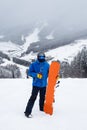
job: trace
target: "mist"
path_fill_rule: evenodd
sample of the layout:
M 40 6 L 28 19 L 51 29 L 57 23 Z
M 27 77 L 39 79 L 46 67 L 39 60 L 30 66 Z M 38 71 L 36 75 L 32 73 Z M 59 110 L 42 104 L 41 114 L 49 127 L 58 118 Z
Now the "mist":
M 78 30 L 79 29 L 86 29 L 87 27 L 87 0 L 52 0 L 0 0 L 0 27 L 1 29 L 6 28 L 10 29 L 9 28 L 21 25 L 28 25 L 36 23 L 40 21 L 47 22 L 50 24 L 61 27 L 61 29 L 66 28 L 73 30 L 73 28 Z

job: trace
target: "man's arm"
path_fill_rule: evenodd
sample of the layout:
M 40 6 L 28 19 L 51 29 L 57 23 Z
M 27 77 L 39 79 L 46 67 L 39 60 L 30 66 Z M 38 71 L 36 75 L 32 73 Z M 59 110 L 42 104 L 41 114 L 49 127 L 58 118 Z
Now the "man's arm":
M 28 70 L 28 76 L 30 76 L 34 78 L 35 77 L 37 77 L 37 74 L 34 70 L 33 64 L 31 64 Z

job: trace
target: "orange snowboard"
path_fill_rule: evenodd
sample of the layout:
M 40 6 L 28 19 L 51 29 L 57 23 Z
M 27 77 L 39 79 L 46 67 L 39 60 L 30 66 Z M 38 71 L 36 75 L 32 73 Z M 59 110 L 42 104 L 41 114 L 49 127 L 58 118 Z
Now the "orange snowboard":
M 60 67 L 60 63 L 57 61 L 53 61 L 50 66 L 48 80 L 48 86 L 47 86 L 45 99 L 44 106 L 44 112 L 51 115 L 53 114 L 53 107 L 54 95 L 55 87 L 58 75 L 59 75 Z

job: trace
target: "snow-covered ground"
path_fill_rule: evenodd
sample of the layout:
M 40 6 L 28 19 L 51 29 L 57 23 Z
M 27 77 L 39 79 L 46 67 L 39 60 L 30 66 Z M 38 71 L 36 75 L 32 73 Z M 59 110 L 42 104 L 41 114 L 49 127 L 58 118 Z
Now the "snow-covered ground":
M 33 111 L 33 118 L 29 119 L 28 119 L 25 117 L 23 112 L 24 112 L 28 99 L 29 99 L 32 87 L 32 80 L 30 79 L 1 79 L 0 82 L 0 130 L 44 130 L 69 130 L 87 130 L 87 79 L 72 79 L 68 78 L 70 79 L 61 79 L 60 87 L 56 89 L 55 96 L 54 113 L 52 116 L 46 114 L 39 111 L 38 102 L 38 98 L 37 98 Z

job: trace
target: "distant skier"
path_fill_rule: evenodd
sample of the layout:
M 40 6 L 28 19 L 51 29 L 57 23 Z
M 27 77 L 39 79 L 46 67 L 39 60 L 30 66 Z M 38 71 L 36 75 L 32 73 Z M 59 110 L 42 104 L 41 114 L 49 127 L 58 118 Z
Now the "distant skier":
M 28 76 L 31 76 L 33 79 L 33 84 L 32 82 L 33 87 L 32 88 L 32 92 L 29 100 L 27 104 L 25 112 L 24 112 L 26 117 L 29 118 L 33 116 L 31 115 L 34 104 L 38 94 L 39 92 L 39 98 L 40 96 L 39 103 L 39 107 L 40 111 L 43 111 L 43 108 L 45 97 L 46 88 L 47 84 L 47 80 L 49 69 L 49 65 L 46 60 L 45 58 L 45 54 L 43 52 L 39 52 L 41 53 L 38 53 L 37 58 L 37 60 L 31 64 L 29 69 L 28 72 Z

